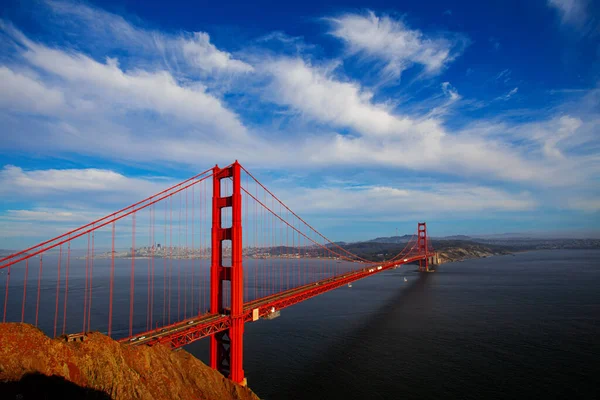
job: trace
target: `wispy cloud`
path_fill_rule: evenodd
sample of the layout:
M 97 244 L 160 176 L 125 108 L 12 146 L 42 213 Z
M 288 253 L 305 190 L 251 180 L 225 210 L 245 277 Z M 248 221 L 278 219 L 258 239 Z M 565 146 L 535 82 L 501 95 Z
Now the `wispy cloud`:
M 513 72 L 509 69 L 504 69 L 496 76 L 495 80 L 498 81 L 505 83 L 509 83 L 508 82 L 511 78 L 511 72 Z
M 28 63 L 19 69 L 15 66 L 0 66 L 1 85 L 0 102 L 4 110 L 40 114 L 50 119 L 30 122 L 41 125 L 31 131 L 32 135 L 39 135 L 39 141 L 30 136 L 28 142 L 34 147 L 38 145 L 61 149 L 83 150 L 116 154 L 127 152 L 125 148 L 149 151 L 148 147 L 166 151 L 177 139 L 186 140 L 218 137 L 221 142 L 234 137 L 241 145 L 248 140 L 248 132 L 238 115 L 227 107 L 219 98 L 208 92 L 201 82 L 181 81 L 166 71 L 149 71 L 141 69 L 123 69 L 115 58 L 107 58 L 104 62 L 100 62 L 82 53 L 48 47 L 31 40 L 10 25 L 3 22 L 0 28 L 15 41 L 18 56 Z M 139 128 L 140 112 L 155 118 L 155 124 L 148 126 L 143 133 L 129 130 L 132 124 Z M 179 127 L 167 136 L 155 128 L 164 123 Z M 26 140 L 25 135 L 10 137 L 12 143 Z M 164 146 L 156 146 L 156 141 L 165 141 Z
M 416 29 L 409 28 L 403 21 L 386 15 L 379 16 L 370 10 L 367 14 L 345 14 L 338 17 L 327 19 L 332 27 L 330 34 L 342 40 L 347 44 L 350 54 L 358 54 L 373 59 L 382 61 L 385 66 L 382 70 L 383 76 L 388 79 L 399 78 L 403 71 L 415 65 L 421 65 L 427 74 L 437 74 L 460 54 L 469 41 L 463 36 L 458 34 L 434 35 L 427 35 Z
M 418 126 L 420 122 L 394 116 L 385 105 L 372 102 L 373 93 L 362 89 L 359 84 L 352 82 L 343 82 L 333 78 L 333 70 L 326 68 L 312 67 L 301 59 L 281 58 L 264 65 L 265 70 L 274 77 L 273 87 L 275 100 L 294 108 L 303 114 L 316 119 L 324 123 L 329 123 L 339 126 L 351 126 L 363 135 L 370 136 L 390 136 L 413 135 L 420 131 L 421 135 L 428 131 L 430 135 L 434 135 L 433 126 Z
M 441 86 L 444 93 L 445 94 L 449 97 L 449 99 L 453 102 L 460 99 L 460 95 L 459 95 L 457 90 L 449 83 L 451 82 L 443 82 Z
M 509 143 L 448 131 L 438 113 L 417 117 L 395 111 L 388 104 L 374 102 L 372 93 L 362 88 L 358 82 L 336 79 L 334 68 L 312 66 L 300 58 L 277 58 L 264 61 L 257 72 L 271 80 L 264 95 L 271 100 L 289 108 L 306 119 L 318 122 L 324 128 L 352 129 L 354 135 L 340 135 L 331 132 L 300 138 L 265 140 L 245 127 L 236 113 L 232 112 L 217 98 L 205 92 L 201 85 L 185 86 L 167 72 L 123 71 L 113 58 L 102 63 L 82 54 L 47 48 L 13 32 L 13 36 L 24 46 L 23 58 L 53 78 L 54 86 L 49 89 L 41 79 L 22 75 L 21 80 L 29 79 L 31 86 L 44 89 L 47 93 L 61 92 L 69 104 L 78 106 L 45 114 L 59 119 L 51 127 L 52 136 L 40 137 L 39 145 L 62 150 L 82 151 L 129 158 L 133 156 L 182 162 L 197 162 L 223 153 L 220 149 L 228 146 L 231 155 L 247 160 L 265 163 L 296 165 L 310 159 L 314 165 L 339 165 L 361 163 L 415 169 L 420 168 L 448 173 L 491 176 L 497 179 L 515 181 L 556 182 L 543 160 L 529 160 Z M 168 137 L 151 125 L 142 135 L 133 131 L 129 124 L 140 124 L 135 118 L 124 126 L 116 125 L 113 121 L 127 121 L 126 110 L 151 112 L 159 117 L 157 123 L 165 128 L 179 126 L 181 131 Z M 29 106 L 31 111 L 39 110 L 38 99 L 32 100 L 31 96 L 15 101 L 14 96 L 24 96 L 22 92 L 12 90 L 4 101 Z M 451 103 L 459 99 L 458 90 L 443 82 L 442 89 Z M 502 98 L 507 99 L 516 94 L 516 88 Z M 234 145 L 226 144 L 228 137 L 236 139 Z M 10 69 L 4 73 L 18 74 Z M 88 117 L 96 122 L 91 126 Z M 269 154 L 268 160 L 260 154 Z
M 71 196 L 81 199 L 86 198 L 97 198 L 101 197 L 105 200 L 117 197 L 117 201 L 136 200 L 160 191 L 175 181 L 158 177 L 148 179 L 128 177 L 112 170 L 102 169 L 50 169 L 26 170 L 18 166 L 6 165 L 0 170 L 0 195 L 9 197 L 24 199 L 35 199 L 42 195 L 45 199 L 56 198 L 60 201 Z
M 512 98 L 518 91 L 518 87 L 516 87 L 514 88 L 505 94 L 496 98 L 496 100 L 502 100 L 506 101 Z
M 43 223 L 47 222 L 78 223 L 82 225 L 101 217 L 101 214 L 93 211 L 76 211 L 63 209 L 47 208 L 34 208 L 36 209 L 22 210 L 24 209 L 14 210 L 7 210 L 4 215 L 0 215 L 0 220 L 10 221 L 14 227 L 17 223 L 30 222 L 34 222 Z
M 59 20 L 54 22 L 60 25 L 74 26 L 87 40 L 87 47 L 90 43 L 104 47 L 112 47 L 122 49 L 127 48 L 149 60 L 155 60 L 164 69 L 192 74 L 219 74 L 223 73 L 240 74 L 248 73 L 253 71 L 253 67 L 245 62 L 234 57 L 231 53 L 218 49 L 210 40 L 210 36 L 205 32 L 186 32 L 168 33 L 144 28 L 126 21 L 123 17 L 83 3 L 67 1 L 45 1 L 44 3 Z
M 588 89 L 587 89 L 586 89 L 564 88 L 566 89 L 552 89 L 547 92 L 552 95 L 557 94 L 575 94 L 584 93 L 588 92 Z
M 169 114 L 192 122 L 205 124 L 231 134 L 244 134 L 244 128 L 235 114 L 230 111 L 216 98 L 207 93 L 202 86 L 198 85 L 186 87 L 179 83 L 167 72 L 154 72 L 139 71 L 125 72 L 119 66 L 117 60 L 108 58 L 105 63 L 98 62 L 82 54 L 70 54 L 26 41 L 22 43 L 29 48 L 23 55 L 31 64 L 61 78 L 69 84 L 78 86 L 79 90 L 73 90 L 100 100 L 108 100 L 115 106 L 146 110 Z M 203 113 L 197 113 L 200 108 Z
M 296 209 L 305 213 L 314 214 L 359 214 L 366 209 L 371 210 L 372 216 L 385 215 L 396 220 L 399 208 L 408 213 L 424 213 L 428 214 L 454 212 L 469 214 L 485 211 L 509 211 L 530 210 L 536 208 L 537 204 L 530 194 L 525 192 L 512 194 L 493 188 L 460 184 L 443 184 L 432 187 L 427 190 L 409 185 L 401 187 L 379 186 L 370 186 L 355 188 L 299 188 L 290 192 L 288 196 Z M 415 202 L 416 197 L 421 201 Z
M 512 181 L 526 181 L 556 184 L 562 181 L 543 159 L 533 160 L 531 156 L 523 154 L 509 142 L 485 139 L 481 135 L 447 131 L 441 120 L 430 115 L 422 119 L 395 113 L 382 104 L 373 103 L 371 94 L 362 90 L 356 82 L 343 82 L 336 79 L 331 70 L 310 66 L 302 59 L 285 59 L 274 60 L 265 67 L 275 78 L 270 90 L 275 101 L 293 108 L 304 118 L 310 118 L 324 124 L 332 124 L 341 128 L 351 128 L 356 135 L 337 135 L 329 140 L 322 138 L 311 145 L 315 150 L 310 160 L 320 164 L 326 159 L 331 163 L 353 163 L 360 162 L 408 168 L 415 168 L 471 175 L 484 175 Z M 450 98 L 459 96 L 449 85 L 445 87 Z
M 294 166 L 304 164 L 308 159 L 312 166 L 335 165 L 365 165 L 427 170 L 458 175 L 476 176 L 515 182 L 532 182 L 543 184 L 562 182 L 540 152 L 536 158 L 499 137 L 491 139 L 479 135 L 450 130 L 445 126 L 444 113 L 431 112 L 424 116 L 414 116 L 388 103 L 375 101 L 373 93 L 361 86 L 360 82 L 340 77 L 335 63 L 313 65 L 303 58 L 275 57 L 265 58 L 254 66 L 253 75 L 259 76 L 260 87 L 249 89 L 259 92 L 262 98 L 274 102 L 311 123 L 317 123 L 319 129 L 309 135 L 279 135 L 265 140 L 264 134 L 246 127 L 241 117 L 221 100 L 205 90 L 201 81 L 180 81 L 168 72 L 121 67 L 115 58 L 100 62 L 82 53 L 49 47 L 32 41 L 5 23 L 4 28 L 20 46 L 19 55 L 45 78 L 35 73 L 27 74 L 5 67 L 0 72 L 23 81 L 26 92 L 13 89 L 0 94 L 3 104 L 11 104 L 28 112 L 37 112 L 50 117 L 48 121 L 28 121 L 29 127 L 14 127 L 30 133 L 10 138 L 3 146 L 27 146 L 129 159 L 160 160 L 195 165 L 205 160 L 239 158 L 251 163 Z M 443 107 L 460 99 L 457 89 L 443 81 L 441 88 L 447 99 Z M 135 115 L 142 112 L 153 116 L 151 125 Z M 516 88 L 501 97 L 508 100 L 517 92 Z M 26 121 L 10 119 L 11 123 L 22 124 Z M 499 78 L 507 76 L 510 70 L 499 73 Z M 349 130 L 349 134 L 338 134 L 337 130 Z M 432 110 L 440 110 L 439 102 Z
M 588 17 L 587 12 L 588 0 L 548 0 L 548 6 L 556 9 L 560 15 L 562 22 L 572 24 L 580 27 L 584 24 Z
M 23 110 L 43 114 L 50 114 L 59 111 L 65 107 L 65 97 L 62 91 L 51 87 L 47 87 L 35 74 L 29 75 L 13 71 L 5 66 L 0 66 L 0 90 L 3 94 L 0 98 L 0 107 L 13 110 Z

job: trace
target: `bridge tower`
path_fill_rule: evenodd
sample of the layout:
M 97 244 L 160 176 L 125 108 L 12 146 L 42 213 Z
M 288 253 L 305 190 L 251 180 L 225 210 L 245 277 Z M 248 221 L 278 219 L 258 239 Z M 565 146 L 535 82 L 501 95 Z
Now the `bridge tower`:
M 425 255 L 424 259 L 419 260 L 419 272 L 429 272 L 428 257 L 428 253 L 427 232 L 426 223 L 424 222 L 422 223 L 418 223 L 418 242 L 417 244 L 419 253 Z
M 210 297 L 210 313 L 215 314 L 229 314 L 230 325 L 228 330 L 210 335 L 210 366 L 235 382 L 245 384 L 243 365 L 243 334 L 244 330 L 243 309 L 243 276 L 242 253 L 242 223 L 241 170 L 240 165 L 237 161 L 231 166 L 221 169 L 217 165 L 213 169 L 212 226 L 211 288 Z M 231 266 L 223 266 L 223 240 L 231 240 Z M 232 196 L 223 197 L 221 193 L 221 180 L 232 178 L 233 184 Z M 222 228 L 222 209 L 231 207 L 232 223 L 230 228 Z M 229 312 L 224 309 L 224 297 L 226 292 L 223 287 L 229 282 L 231 295 Z

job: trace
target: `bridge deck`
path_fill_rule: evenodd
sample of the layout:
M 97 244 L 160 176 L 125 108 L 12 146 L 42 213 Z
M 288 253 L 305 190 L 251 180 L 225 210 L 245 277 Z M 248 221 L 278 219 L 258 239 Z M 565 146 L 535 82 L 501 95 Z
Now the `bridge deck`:
M 273 307 L 277 310 L 291 306 L 307 299 L 337 288 L 347 284 L 401 265 L 424 259 L 426 255 L 418 255 L 401 260 L 379 265 L 373 264 L 362 269 L 319 281 L 255 300 L 244 304 L 244 311 L 242 315 L 245 322 L 251 322 L 253 310 L 258 309 L 259 316 L 263 317 L 271 312 Z M 228 329 L 231 323 L 230 315 L 218 314 L 209 314 L 187 319 L 171 325 L 141 333 L 132 338 L 124 338 L 119 341 L 129 345 L 153 345 L 159 343 L 169 344 L 172 348 L 177 348 L 224 330 Z

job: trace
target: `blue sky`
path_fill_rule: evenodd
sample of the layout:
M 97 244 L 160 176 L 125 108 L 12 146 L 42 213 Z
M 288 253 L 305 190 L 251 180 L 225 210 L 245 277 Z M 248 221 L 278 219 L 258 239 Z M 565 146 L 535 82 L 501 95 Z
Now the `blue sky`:
M 561 236 L 600 236 L 600 3 L 589 0 L 362 2 L 232 2 L 225 6 L 193 1 L 102 1 L 83 2 L 8 0 L 0 5 L 0 247 L 18 247 L 89 221 L 214 165 L 239 160 L 291 207 L 334 240 L 356 240 L 415 231 L 417 220 L 427 220 L 432 235 L 522 232 Z M 35 222 L 45 221 L 43 230 Z

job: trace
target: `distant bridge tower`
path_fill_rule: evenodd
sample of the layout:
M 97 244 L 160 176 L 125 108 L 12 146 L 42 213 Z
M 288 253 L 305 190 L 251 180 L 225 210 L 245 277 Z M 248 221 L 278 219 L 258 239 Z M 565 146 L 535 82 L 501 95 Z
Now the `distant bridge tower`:
M 419 272 L 429 272 L 428 257 L 428 253 L 427 232 L 426 223 L 424 222 L 422 223 L 418 223 L 418 237 L 417 248 L 419 253 L 425 255 L 425 258 L 419 260 Z
M 243 335 L 244 331 L 243 308 L 243 276 L 242 253 L 242 205 L 240 176 L 241 172 L 240 165 L 237 161 L 229 167 L 221 169 L 216 165 L 213 170 L 212 229 L 212 243 L 210 309 L 211 314 L 222 314 L 229 313 L 230 325 L 229 329 L 211 335 L 210 344 L 210 366 L 235 382 L 245 384 L 243 365 Z M 223 240 L 231 240 L 231 266 L 223 266 Z M 233 184 L 232 196 L 221 197 L 221 180 L 232 178 Z M 230 228 L 222 228 L 222 208 L 231 207 L 232 211 L 232 224 Z M 224 308 L 224 296 L 226 292 L 222 286 L 229 280 L 231 297 L 229 303 L 231 309 L 227 312 Z

